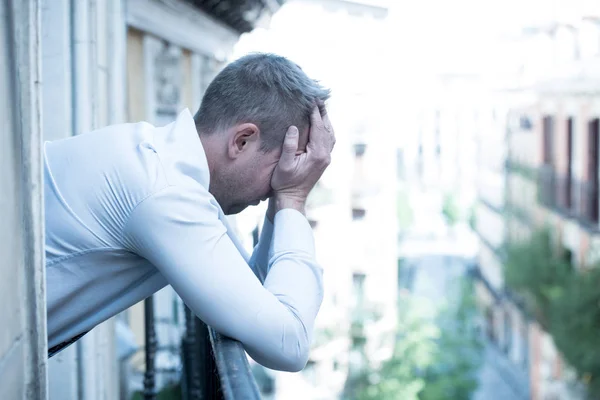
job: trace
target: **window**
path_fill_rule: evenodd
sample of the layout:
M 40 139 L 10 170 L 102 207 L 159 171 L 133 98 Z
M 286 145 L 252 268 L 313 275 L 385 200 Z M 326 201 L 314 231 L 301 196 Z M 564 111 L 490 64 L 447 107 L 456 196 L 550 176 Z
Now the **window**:
M 557 194 L 561 192 L 557 190 L 557 181 L 554 169 L 554 121 L 552 116 L 545 116 L 542 121 L 542 131 L 543 135 L 542 140 L 543 146 L 542 148 L 543 152 L 542 156 L 543 166 L 540 172 L 540 199 L 541 203 L 549 207 L 553 208 L 557 206 Z
M 521 130 L 525 130 L 527 131 L 532 130 L 533 126 L 533 125 L 530 118 L 527 116 L 523 115 L 519 117 L 519 127 Z
M 563 187 L 561 191 L 562 207 L 568 212 L 572 209 L 573 203 L 572 199 L 573 185 L 572 179 L 573 169 L 573 161 L 572 157 L 573 149 L 573 118 L 568 118 L 566 123 L 567 133 L 567 143 L 565 147 L 567 163 L 567 170 L 565 178 Z
M 364 294 L 364 282 L 366 277 L 364 273 L 360 273 L 356 272 L 353 275 L 353 295 L 356 301 L 356 305 L 364 303 L 363 302 Z
M 599 179 L 599 146 L 600 124 L 600 119 L 596 118 L 589 122 L 588 127 L 588 166 L 587 181 L 585 187 L 585 200 L 586 206 L 584 209 L 586 222 L 596 224 L 599 222 L 599 197 L 598 193 Z
M 362 157 L 364 154 L 366 150 L 366 144 L 364 143 L 355 143 L 354 146 L 354 152 L 356 157 Z
M 353 208 L 352 211 L 352 219 L 356 221 L 357 220 L 363 220 L 366 214 L 366 210 L 362 208 Z
M 542 121 L 543 131 L 543 163 L 546 165 L 553 165 L 554 155 L 553 153 L 554 149 L 553 143 L 554 133 L 554 121 L 552 116 L 545 116 Z

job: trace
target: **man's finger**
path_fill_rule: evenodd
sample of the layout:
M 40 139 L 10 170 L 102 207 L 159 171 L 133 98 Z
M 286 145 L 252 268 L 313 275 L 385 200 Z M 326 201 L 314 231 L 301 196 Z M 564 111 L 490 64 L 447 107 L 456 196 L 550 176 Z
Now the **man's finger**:
M 333 130 L 332 125 L 330 121 L 328 113 L 326 113 L 322 115 L 322 118 L 323 124 L 325 128 L 328 132 L 333 133 Z
M 328 114 L 326 112 L 322 117 L 324 126 L 326 131 L 330 134 L 329 138 L 331 145 L 331 149 L 333 149 L 336 140 L 335 135 L 335 133 Z
M 310 116 L 310 128 L 309 132 L 308 145 L 314 149 L 321 148 L 319 147 L 325 148 L 327 147 L 326 142 L 326 131 L 324 128 L 323 121 L 318 107 L 314 106 Z
M 298 147 L 299 133 L 298 129 L 294 126 L 290 126 L 287 130 L 283 145 L 282 152 L 279 162 L 283 167 L 287 167 L 293 165 Z
M 323 126 L 323 122 L 321 114 L 318 106 L 315 105 L 311 113 L 310 118 L 311 129 L 320 128 Z

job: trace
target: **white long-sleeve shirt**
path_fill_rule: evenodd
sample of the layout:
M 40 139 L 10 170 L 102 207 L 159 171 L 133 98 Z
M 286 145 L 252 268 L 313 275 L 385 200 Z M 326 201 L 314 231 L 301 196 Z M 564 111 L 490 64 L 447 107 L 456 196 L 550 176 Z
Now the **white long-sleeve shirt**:
M 209 192 L 209 171 L 204 151 L 189 111 L 185 109 L 173 123 L 165 127 L 155 127 L 147 123 L 115 125 L 85 134 L 45 144 L 45 188 L 48 339 L 50 348 L 70 340 L 170 284 L 196 315 L 219 332 L 240 341 L 255 360 L 272 369 L 295 371 L 302 369 L 307 361 L 314 322 L 323 297 L 322 270 L 316 263 L 313 237 L 309 223 L 301 213 L 288 209 L 277 212 L 273 225 L 266 218 L 259 242 L 250 259 L 229 227 L 220 206 Z

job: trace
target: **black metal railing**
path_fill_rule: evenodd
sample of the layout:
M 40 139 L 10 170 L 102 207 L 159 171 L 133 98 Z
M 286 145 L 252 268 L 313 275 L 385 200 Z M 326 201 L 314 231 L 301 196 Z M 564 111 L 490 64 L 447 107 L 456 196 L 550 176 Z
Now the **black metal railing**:
M 506 249 L 504 244 L 497 246 L 493 244 L 484 236 L 480 230 L 476 230 L 475 232 L 481 244 L 488 248 L 501 262 L 504 262 L 506 258 Z
M 598 184 L 593 182 L 580 181 L 571 177 L 559 175 L 551 166 L 546 165 L 540 168 L 538 176 L 538 199 L 541 204 L 566 217 L 576 219 L 580 225 L 588 229 L 595 230 L 599 230 L 599 217 L 600 205 Z
M 213 359 L 220 379 L 220 398 L 227 400 L 255 400 L 261 398 L 257 383 L 251 371 L 246 354 L 240 342 L 228 338 L 218 333 L 211 328 L 207 328 L 210 343 L 207 343 L 212 350 Z
M 524 207 L 517 204 L 513 201 L 511 199 L 507 199 L 504 209 L 506 215 L 510 215 L 518 220 L 522 223 L 528 226 L 534 226 L 534 219 L 532 215 L 531 211 Z
M 261 398 L 259 389 L 252 373 L 244 350 L 240 342 L 231 339 L 219 334 L 200 320 L 194 317 L 190 311 L 186 310 L 189 326 L 193 325 L 193 333 L 188 329 L 183 341 L 182 349 L 184 364 L 182 387 L 183 398 L 187 400 L 223 399 L 228 400 L 255 400 Z
M 256 400 L 261 398 L 260 392 L 241 343 L 219 334 L 195 316 L 193 312 L 186 306 L 184 310 L 185 320 L 185 332 L 181 341 L 181 356 L 182 362 L 181 391 L 183 400 Z M 157 321 L 154 316 L 153 298 L 149 297 L 145 302 L 146 370 L 144 377 L 144 400 L 156 400 L 155 379 L 156 369 L 154 364 L 157 347 L 157 341 L 154 325 Z M 258 225 L 252 233 L 254 246 L 258 245 L 259 235 Z
M 526 320 L 531 320 L 531 316 L 525 305 L 525 301 L 521 295 L 515 292 L 505 285 L 501 288 L 497 289 L 488 279 L 481 269 L 479 263 L 475 263 L 471 265 L 467 271 L 468 275 L 473 279 L 483 284 L 489 294 L 491 294 L 496 303 L 509 302 L 516 306 Z
M 581 223 L 589 228 L 596 230 L 598 229 L 599 219 L 599 193 L 598 184 L 594 184 L 589 182 L 582 182 L 578 184 L 577 191 L 579 195 L 578 207 L 578 216 Z
M 144 302 L 145 343 L 145 368 L 143 384 L 144 384 L 143 395 L 145 400 L 156 400 L 155 376 L 156 374 L 155 363 L 155 358 L 157 346 L 157 341 L 155 329 L 154 312 L 154 300 L 153 296 L 149 296 Z
M 240 342 L 226 337 L 219 334 L 200 320 L 186 306 L 185 311 L 186 330 L 181 343 L 181 354 L 183 367 L 181 379 L 181 388 L 182 398 L 186 400 L 256 400 L 261 398 L 259 389 L 251 370 L 244 350 Z M 155 375 L 159 372 L 155 366 L 155 360 L 157 348 L 157 342 L 154 324 L 155 324 L 153 298 L 149 297 L 145 302 L 145 330 L 146 342 L 145 355 L 146 367 L 144 375 L 144 386 L 143 395 L 145 400 L 153 400 L 157 399 L 156 380 Z
M 556 175 L 554 171 L 551 167 L 547 166 L 542 166 L 538 172 L 538 201 L 543 205 L 553 210 L 556 206 Z
M 534 180 L 538 175 L 539 171 L 535 168 L 510 158 L 505 161 L 505 168 L 507 172 L 514 173 L 518 174 L 526 178 Z

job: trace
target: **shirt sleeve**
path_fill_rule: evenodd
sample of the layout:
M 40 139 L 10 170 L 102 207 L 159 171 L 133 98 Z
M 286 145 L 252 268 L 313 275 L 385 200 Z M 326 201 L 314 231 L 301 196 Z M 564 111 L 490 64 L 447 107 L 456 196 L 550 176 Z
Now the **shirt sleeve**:
M 163 275 L 182 299 L 199 318 L 222 334 L 240 341 L 250 356 L 265 367 L 286 371 L 300 371 L 307 363 L 314 322 L 323 298 L 322 270 L 315 261 L 314 242 L 310 226 L 303 215 L 293 210 L 282 210 L 276 214 L 268 254 L 268 265 L 263 287 L 232 242 L 218 216 L 218 210 L 211 195 L 203 188 L 181 188 L 170 186 L 143 201 L 134 209 L 125 225 L 123 239 L 129 249 L 151 262 Z
M 264 283 L 268 273 L 269 263 L 269 251 L 271 246 L 274 227 L 273 223 L 265 216 L 259 240 L 253 251 L 252 255 L 248 262 L 252 270 L 261 283 Z

